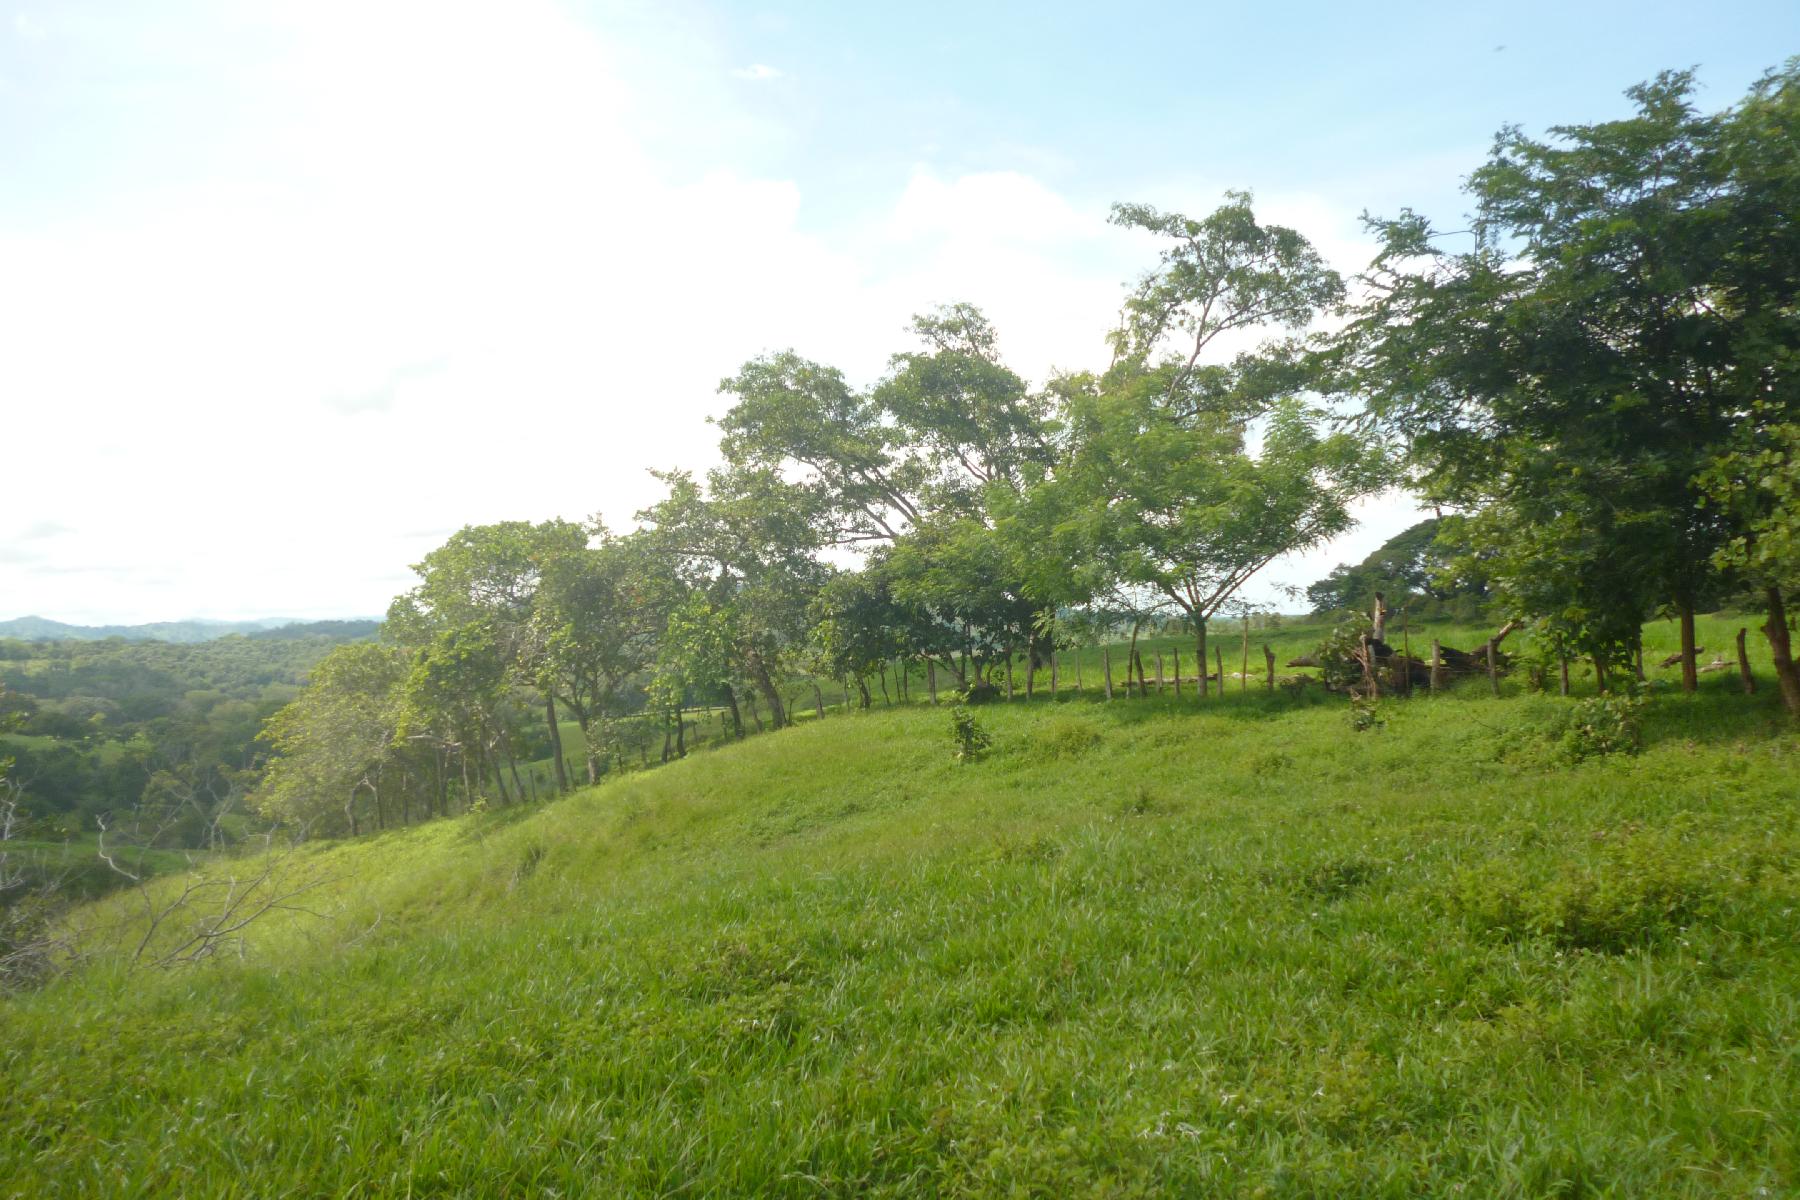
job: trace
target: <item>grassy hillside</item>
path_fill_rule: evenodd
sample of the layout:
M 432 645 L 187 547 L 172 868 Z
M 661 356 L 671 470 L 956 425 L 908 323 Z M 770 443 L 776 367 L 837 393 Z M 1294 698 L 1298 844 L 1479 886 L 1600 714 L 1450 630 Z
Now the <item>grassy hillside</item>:
M 206 1195 L 1788 1195 L 1800 1188 L 1800 746 L 1766 695 L 1746 700 L 1715 675 L 1699 697 L 1660 696 L 1647 711 L 1645 752 L 1570 760 L 1567 701 L 1469 690 L 1382 707 L 1383 726 L 1355 734 L 1341 699 L 1252 691 L 1212 702 L 1078 698 L 981 710 L 996 746 L 983 762 L 954 763 L 945 712 L 918 707 L 852 713 L 621 777 L 566 800 L 309 849 L 282 872 L 320 885 L 248 930 L 242 950 L 192 970 L 132 972 L 101 955 L 89 968 L 0 1008 L 0 1195 Z M 129 943 L 136 901 L 123 895 L 79 915 L 89 947 Z

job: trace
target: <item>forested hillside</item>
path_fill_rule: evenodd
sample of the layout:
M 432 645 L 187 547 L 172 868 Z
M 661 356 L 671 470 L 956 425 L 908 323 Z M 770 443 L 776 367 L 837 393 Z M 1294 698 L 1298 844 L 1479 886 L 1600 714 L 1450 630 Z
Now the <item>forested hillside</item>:
M 282 629 L 251 637 L 237 635 L 191 644 L 123 640 L 30 642 L 0 638 L 0 755 L 12 759 L 4 778 L 15 802 L 13 835 L 51 842 L 94 833 L 106 818 L 115 829 L 156 830 L 159 845 L 203 847 L 237 834 L 245 817 L 243 796 L 258 777 L 267 751 L 259 742 L 265 720 L 296 697 L 312 667 L 335 647 L 370 635 L 372 624 L 345 622 Z

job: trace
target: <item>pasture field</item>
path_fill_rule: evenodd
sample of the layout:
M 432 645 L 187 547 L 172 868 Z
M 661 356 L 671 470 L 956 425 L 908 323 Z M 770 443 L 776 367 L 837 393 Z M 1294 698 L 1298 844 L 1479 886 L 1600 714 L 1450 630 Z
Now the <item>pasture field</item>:
M 0 1001 L 0 1196 L 842 1195 L 847 1196 L 1788 1196 L 1800 1187 L 1800 741 L 1781 716 L 1766 670 L 1760 696 L 1739 695 L 1734 672 L 1708 675 L 1694 697 L 1659 691 L 1642 712 L 1642 752 L 1596 753 L 1580 703 L 1471 680 L 1442 697 L 1381 702 L 1374 727 L 1355 732 L 1345 702 L 1315 689 L 1102 701 L 1097 690 L 975 710 L 995 742 L 980 761 L 955 761 L 946 712 L 918 704 L 842 714 L 617 777 L 570 797 L 300 849 L 273 868 L 295 898 L 198 966 L 152 971 L 125 962 L 141 931 L 141 896 L 116 894 L 71 918 L 88 959 L 49 986 Z M 251 856 L 208 863 L 216 877 L 262 869 Z M 177 875 L 150 884 L 164 898 L 193 880 Z M 1702 626 L 1709 652 L 1735 623 Z M 1465 649 L 1484 633 L 1439 636 Z

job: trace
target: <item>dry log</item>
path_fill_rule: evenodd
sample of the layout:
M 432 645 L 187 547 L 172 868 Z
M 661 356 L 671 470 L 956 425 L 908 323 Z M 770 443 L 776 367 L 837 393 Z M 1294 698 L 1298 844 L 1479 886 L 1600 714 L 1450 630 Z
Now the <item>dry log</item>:
M 1659 662 L 1659 667 L 1666 668 L 1675 666 L 1681 662 L 1683 657 L 1681 652 L 1677 651 Z M 1697 662 L 1699 655 L 1705 652 L 1705 646 L 1696 646 L 1694 652 Z

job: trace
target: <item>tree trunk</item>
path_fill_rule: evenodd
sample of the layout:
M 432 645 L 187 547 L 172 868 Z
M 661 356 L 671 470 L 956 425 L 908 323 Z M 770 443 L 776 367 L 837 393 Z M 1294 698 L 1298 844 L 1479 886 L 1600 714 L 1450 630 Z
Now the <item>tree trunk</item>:
M 1197 613 L 1193 615 L 1196 623 L 1196 642 L 1197 668 L 1200 695 L 1203 699 L 1209 695 L 1207 672 L 1207 651 L 1206 618 Z
M 1271 647 L 1266 642 L 1263 647 L 1266 669 L 1266 690 L 1273 692 L 1275 686 L 1275 677 L 1276 657 Z
M 786 709 L 779 692 L 765 665 L 759 661 L 757 665 L 757 678 L 760 689 L 764 692 L 771 706 L 771 728 L 777 730 L 785 728 L 787 724 Z
M 565 793 L 569 790 L 567 777 L 564 768 L 564 750 L 553 692 L 545 690 L 545 703 L 546 719 L 552 753 L 555 763 L 555 769 L 558 791 Z
M 1694 603 L 1690 597 L 1682 597 L 1678 601 L 1680 631 L 1682 691 L 1692 693 L 1698 689 L 1698 672 L 1696 660 L 1695 621 Z
M 884 699 L 884 706 L 892 707 L 892 700 L 888 693 L 886 664 L 884 660 L 878 666 L 880 686 Z
M 600 748 L 594 733 L 594 720 L 584 712 L 577 714 L 578 723 L 583 735 L 585 765 L 587 773 L 587 781 L 590 786 L 598 782 L 599 776 Z
M 745 735 L 741 714 L 735 690 L 731 685 L 727 684 L 725 688 L 731 720 L 733 734 L 736 738 L 741 740 Z
M 1793 659 L 1784 600 L 1780 588 L 1772 586 L 1765 589 L 1768 608 L 1768 618 L 1763 628 L 1771 647 L 1775 670 L 1784 705 L 1791 716 L 1800 719 L 1800 671 Z
M 678 702 L 674 709 L 674 713 L 676 725 L 676 753 L 678 758 L 685 758 L 687 751 L 685 743 L 685 720 L 682 708 Z
M 359 836 L 359 828 L 355 811 L 355 800 L 360 786 L 353 786 L 350 790 L 345 809 L 346 814 L 350 824 L 350 832 L 352 837 Z
M 1222 651 L 1222 646 L 1215 646 L 1214 651 L 1221 698 L 1225 696 L 1225 690 L 1223 670 Z
M 1174 697 L 1179 701 L 1181 694 L 1181 673 L 1179 657 L 1179 648 L 1177 644 L 1172 649 L 1174 685 Z
M 510 794 L 507 790 L 504 777 L 500 769 L 499 758 L 491 744 L 487 752 L 487 760 L 498 795 L 503 805 L 510 805 L 512 801 Z
M 1110 666 L 1110 656 L 1108 647 L 1102 646 L 1102 663 L 1106 698 L 1110 702 L 1113 698 L 1113 687 Z
M 1559 647 L 1558 651 L 1560 675 L 1560 694 L 1566 698 L 1570 693 L 1569 657 L 1566 651 Z
M 855 676 L 858 690 L 860 694 L 860 707 L 866 711 L 872 706 L 872 698 L 863 676 L 859 674 Z
M 1748 661 L 1746 644 L 1747 628 L 1740 627 L 1736 637 L 1737 660 L 1744 694 L 1756 694 L 1756 683 Z

